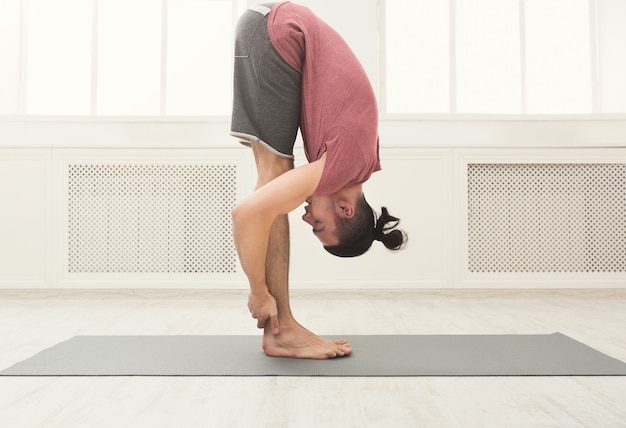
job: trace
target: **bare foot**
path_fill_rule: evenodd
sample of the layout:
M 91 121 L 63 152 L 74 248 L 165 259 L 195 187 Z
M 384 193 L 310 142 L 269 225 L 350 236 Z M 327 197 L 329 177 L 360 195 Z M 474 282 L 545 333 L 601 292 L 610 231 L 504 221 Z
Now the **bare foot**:
M 263 343 L 264 352 L 269 356 L 298 358 L 309 359 L 326 359 L 347 356 L 353 352 L 347 340 L 332 341 L 323 339 L 296 323 L 294 325 L 286 326 L 281 323 L 280 333 L 277 335 L 272 334 L 270 330 L 266 328 L 264 332 Z

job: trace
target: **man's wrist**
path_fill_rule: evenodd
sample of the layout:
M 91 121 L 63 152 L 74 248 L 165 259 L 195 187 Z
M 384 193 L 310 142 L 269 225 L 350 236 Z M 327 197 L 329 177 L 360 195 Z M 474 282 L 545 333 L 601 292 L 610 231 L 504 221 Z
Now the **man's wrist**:
M 266 284 L 262 282 L 262 284 L 251 285 L 250 290 L 251 294 L 255 297 L 262 297 L 268 294 L 269 294 L 269 290 Z

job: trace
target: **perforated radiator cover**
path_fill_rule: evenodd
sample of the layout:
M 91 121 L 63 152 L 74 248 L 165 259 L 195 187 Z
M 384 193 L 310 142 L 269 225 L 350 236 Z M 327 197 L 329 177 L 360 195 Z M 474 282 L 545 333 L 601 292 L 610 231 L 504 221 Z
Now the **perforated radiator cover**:
M 468 258 L 469 272 L 626 272 L 626 164 L 470 164 L 467 171 L 468 185 Z
M 154 165 L 73 164 L 68 166 L 68 272 L 93 273 L 232 273 L 236 271 L 237 261 L 231 231 L 230 213 L 236 202 L 236 165 L 223 164 L 179 165 L 172 164 Z

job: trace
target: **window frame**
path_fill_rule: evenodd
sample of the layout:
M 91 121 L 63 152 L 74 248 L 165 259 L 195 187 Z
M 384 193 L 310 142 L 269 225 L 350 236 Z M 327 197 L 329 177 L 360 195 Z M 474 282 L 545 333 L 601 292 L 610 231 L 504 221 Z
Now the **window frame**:
M 167 51 L 168 21 L 168 5 L 171 0 L 159 0 L 161 5 L 161 35 L 160 48 L 161 52 L 160 67 L 160 103 L 158 115 L 102 115 L 97 113 L 98 97 L 98 17 L 98 5 L 101 0 L 89 0 L 92 4 L 91 55 L 91 81 L 90 106 L 89 113 L 78 115 L 33 114 L 27 113 L 28 69 L 28 35 L 29 21 L 28 16 L 29 0 L 20 0 L 20 6 L 19 75 L 16 114 L 6 115 L 0 114 L 0 121 L 14 121 L 18 118 L 45 118 L 45 120 L 68 119 L 72 121 L 88 118 L 98 121 L 125 121 L 129 119 L 133 121 L 144 121 L 147 117 L 158 122 L 163 118 L 174 117 L 178 120 L 182 119 L 194 121 L 197 117 L 206 119 L 206 115 L 175 116 L 166 114 L 167 106 L 167 81 L 168 55 Z M 230 0 L 232 7 L 232 23 L 233 33 L 239 14 L 247 7 L 246 0 Z M 223 0 L 204 0 L 208 1 L 225 1 Z M 212 115 L 209 117 L 218 117 L 221 115 Z
M 134 116 L 100 115 L 96 114 L 97 98 L 97 82 L 94 75 L 97 71 L 97 38 L 92 36 L 92 64 L 91 107 L 89 115 L 35 115 L 26 113 L 27 69 L 28 60 L 27 39 L 28 24 L 27 13 L 29 0 L 21 0 L 20 74 L 17 105 L 17 113 L 10 115 L 0 115 L 0 124 L 5 123 L 10 127 L 16 124 L 48 124 L 54 122 L 65 124 L 140 124 L 152 123 L 159 124 L 175 124 L 188 123 L 192 125 L 199 123 L 220 123 L 228 121 L 230 115 L 164 115 L 166 105 L 167 37 L 166 31 L 162 32 L 161 50 L 165 51 L 161 58 L 161 114 Z M 598 55 L 596 35 L 597 31 L 597 0 L 589 0 L 590 10 L 590 26 L 592 69 L 592 114 L 466 114 L 453 111 L 446 113 L 387 113 L 385 108 L 386 90 L 384 83 L 386 77 L 385 54 L 385 8 L 387 0 L 375 0 L 378 11 L 379 39 L 376 55 L 378 60 L 378 82 L 372 82 L 378 88 L 380 117 L 381 122 L 394 123 L 411 121 L 419 123 L 429 122 L 470 121 L 478 121 L 487 123 L 497 121 L 511 122 L 528 121 L 553 121 L 557 122 L 582 121 L 586 122 L 601 121 L 619 122 L 626 121 L 626 113 L 599 113 L 598 77 Z M 454 63 L 454 25 L 451 25 L 450 74 L 451 86 L 450 90 L 451 106 L 455 106 L 456 93 Z M 251 2 L 246 0 L 231 0 L 233 11 L 233 30 L 239 16 Z M 91 0 L 93 4 L 93 34 L 97 34 L 97 5 L 100 0 Z M 451 5 L 450 21 L 454 22 L 456 0 L 448 0 Z M 162 9 L 166 11 L 168 0 L 160 0 Z M 162 14 L 163 25 L 167 26 L 167 13 Z M 525 111 L 525 90 L 522 89 L 523 111 Z M 521 12 L 519 20 L 524 21 L 524 16 Z M 524 0 L 519 0 L 521 11 Z M 520 25 L 521 32 L 525 26 Z M 521 85 L 524 89 L 524 78 Z M 525 50 L 521 47 L 522 55 Z
M 387 89 L 384 83 L 387 79 L 386 46 L 386 21 L 385 17 L 386 5 L 394 0 L 379 0 L 379 72 L 380 80 L 378 88 L 379 92 L 379 98 L 380 118 L 390 120 L 494 120 L 527 120 L 531 121 L 544 120 L 621 120 L 626 119 L 626 113 L 601 113 L 601 107 L 599 89 L 600 85 L 598 35 L 598 0 L 588 0 L 589 10 L 589 28 L 591 80 L 590 84 L 591 92 L 591 113 L 567 114 L 527 114 L 526 59 L 526 25 L 525 0 L 518 0 L 519 8 L 520 52 L 521 105 L 519 114 L 507 114 L 491 113 L 487 114 L 471 113 L 457 113 L 456 97 L 457 92 L 456 77 L 456 0 L 448 0 L 450 13 L 449 58 L 449 88 L 450 98 L 449 102 L 450 110 L 445 113 L 388 113 L 386 104 L 387 96 Z

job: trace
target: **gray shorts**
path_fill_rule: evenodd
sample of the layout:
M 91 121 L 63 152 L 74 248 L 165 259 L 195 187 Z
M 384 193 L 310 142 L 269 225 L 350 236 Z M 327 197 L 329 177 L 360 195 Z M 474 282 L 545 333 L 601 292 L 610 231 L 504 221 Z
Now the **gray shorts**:
M 282 157 L 293 158 L 293 148 L 300 123 L 301 105 L 301 74 L 290 66 L 276 50 L 270 40 L 267 27 L 268 17 L 272 4 L 267 4 L 248 9 L 239 19 L 236 30 L 234 70 L 234 95 L 230 134 L 240 139 L 243 144 L 249 144 L 250 139 L 257 140 L 272 152 Z

